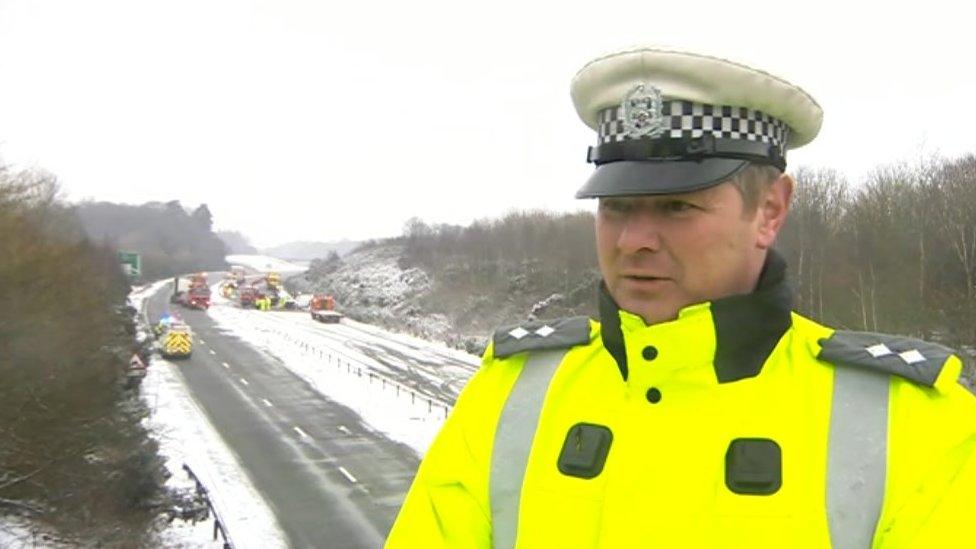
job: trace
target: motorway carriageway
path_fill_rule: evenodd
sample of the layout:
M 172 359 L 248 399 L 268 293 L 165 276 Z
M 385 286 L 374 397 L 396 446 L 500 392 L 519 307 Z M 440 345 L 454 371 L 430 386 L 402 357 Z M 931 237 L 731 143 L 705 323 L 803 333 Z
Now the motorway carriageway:
M 381 547 L 418 466 L 417 454 L 404 444 L 393 442 L 365 426 L 354 412 L 321 395 L 279 362 L 237 338 L 220 330 L 204 311 L 179 310 L 180 314 L 194 331 L 195 345 L 192 358 L 177 362 L 187 388 L 227 444 L 238 457 L 252 483 L 269 504 L 292 547 L 334 547 L 338 548 Z M 148 320 L 153 321 L 172 306 L 167 302 L 172 288 L 168 285 L 147 301 Z M 376 345 L 375 333 L 362 345 Z

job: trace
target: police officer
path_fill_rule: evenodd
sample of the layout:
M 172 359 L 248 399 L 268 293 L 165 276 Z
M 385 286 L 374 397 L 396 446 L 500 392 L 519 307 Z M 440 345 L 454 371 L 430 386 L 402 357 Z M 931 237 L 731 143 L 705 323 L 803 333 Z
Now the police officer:
M 806 92 L 787 81 L 738 62 L 666 48 L 635 48 L 601 57 L 581 68 L 570 89 L 578 114 L 599 136 L 587 157 L 597 168 L 576 196 L 600 200 L 596 217 L 597 252 L 601 271 L 600 322 L 578 317 L 507 327 L 496 332 L 478 373 L 471 379 L 425 458 L 388 539 L 388 547 L 567 548 L 704 547 L 897 549 L 976 546 L 970 522 L 976 514 L 976 399 L 958 382 L 962 362 L 945 347 L 909 338 L 834 330 L 793 313 L 784 262 L 771 247 L 786 218 L 794 183 L 784 172 L 786 151 L 812 141 L 821 127 L 822 109 Z

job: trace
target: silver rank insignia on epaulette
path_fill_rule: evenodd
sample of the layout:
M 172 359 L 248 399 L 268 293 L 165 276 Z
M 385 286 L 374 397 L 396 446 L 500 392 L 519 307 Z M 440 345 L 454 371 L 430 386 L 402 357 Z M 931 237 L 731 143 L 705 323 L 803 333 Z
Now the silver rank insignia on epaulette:
M 590 322 L 588 317 L 580 316 L 547 321 L 537 321 L 498 329 L 493 336 L 493 355 L 499 359 L 519 352 L 552 349 L 566 348 L 581 344 L 588 343 L 590 339 Z
M 932 387 L 949 357 L 954 354 L 953 350 L 941 345 L 912 338 L 865 332 L 855 332 L 838 330 L 829 338 L 820 340 L 821 348 L 818 358 L 836 365 L 852 366 L 897 375 L 922 385 Z
M 638 83 L 625 97 L 621 105 L 624 130 L 630 138 L 637 139 L 643 137 L 649 137 L 654 138 L 660 136 L 667 128 L 666 120 L 663 114 L 663 97 L 660 89 L 656 87 Z

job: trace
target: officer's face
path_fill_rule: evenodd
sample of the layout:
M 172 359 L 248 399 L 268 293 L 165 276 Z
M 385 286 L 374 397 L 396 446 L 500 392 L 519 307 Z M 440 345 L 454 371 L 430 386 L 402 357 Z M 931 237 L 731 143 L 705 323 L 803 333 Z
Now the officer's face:
M 686 306 L 731 295 L 752 292 L 765 258 L 765 251 L 773 242 L 781 220 L 770 230 L 770 212 L 765 198 L 757 212 L 744 212 L 742 194 L 730 183 L 724 183 L 708 189 L 691 193 L 655 196 L 609 197 L 600 199 L 596 220 L 596 238 L 601 272 L 611 294 L 621 308 L 641 316 L 649 324 L 675 319 L 679 310 Z M 785 210 L 774 214 L 785 217 Z

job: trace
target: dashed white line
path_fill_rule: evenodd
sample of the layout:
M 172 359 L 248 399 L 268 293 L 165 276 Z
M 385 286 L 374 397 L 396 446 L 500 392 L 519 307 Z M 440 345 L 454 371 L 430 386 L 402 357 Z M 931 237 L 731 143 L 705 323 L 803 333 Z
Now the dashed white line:
M 310 436 L 298 427 L 297 426 L 293 426 L 293 430 L 297 433 L 303 438 L 306 439 L 311 438 Z
M 224 362 L 222 364 L 223 368 L 230 369 L 230 367 L 228 363 Z
M 240 378 L 241 383 L 245 385 L 245 386 L 249 385 L 249 384 L 245 378 Z
M 269 401 L 267 399 L 261 398 L 262 402 L 268 407 L 273 407 L 273 404 Z
M 199 340 L 200 343 L 205 345 L 207 343 L 204 340 L 200 339 Z
M 356 483 L 357 479 L 350 474 L 344 467 L 340 466 L 338 468 L 343 475 L 352 483 Z
M 351 434 L 351 432 L 348 428 L 343 425 L 340 425 L 336 428 L 346 434 Z
M 210 354 L 215 355 L 216 355 L 216 353 L 213 349 L 209 349 Z

